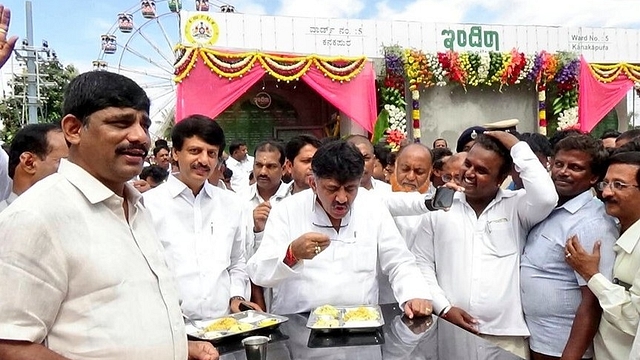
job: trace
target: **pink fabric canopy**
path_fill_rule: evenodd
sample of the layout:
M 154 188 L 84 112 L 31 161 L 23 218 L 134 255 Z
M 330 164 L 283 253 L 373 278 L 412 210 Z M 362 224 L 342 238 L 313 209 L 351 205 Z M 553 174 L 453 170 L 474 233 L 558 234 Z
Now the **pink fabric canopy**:
M 586 132 L 590 132 L 603 118 L 612 109 L 625 97 L 629 90 L 633 87 L 634 83 L 624 75 L 621 75 L 610 83 L 604 83 L 595 78 L 589 65 L 581 55 L 581 60 L 579 80 L 579 116 L 580 130 Z
M 258 63 L 248 72 L 241 77 L 230 80 L 219 76 L 215 73 L 198 57 L 196 64 L 187 77 L 177 85 L 177 97 L 176 118 L 178 122 L 191 114 L 204 114 L 214 119 L 248 90 L 265 75 L 265 71 Z M 372 63 L 367 62 L 360 73 L 348 82 L 333 81 L 314 66 L 311 66 L 301 79 L 338 109 L 369 132 L 372 132 L 377 116 L 375 78 L 375 73 Z

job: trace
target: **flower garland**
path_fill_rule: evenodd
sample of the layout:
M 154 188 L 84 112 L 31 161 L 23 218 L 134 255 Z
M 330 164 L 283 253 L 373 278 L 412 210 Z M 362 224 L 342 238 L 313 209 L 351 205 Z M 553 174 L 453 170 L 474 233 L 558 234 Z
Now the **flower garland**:
M 410 85 L 411 89 L 415 89 L 421 80 L 426 82 L 427 74 L 418 69 L 422 66 L 426 66 L 426 59 L 412 57 L 412 53 L 407 53 L 398 46 L 383 47 L 384 54 L 385 66 L 383 85 L 381 89 L 382 106 L 383 106 L 378 118 L 382 123 L 383 129 L 380 134 L 374 134 L 372 140 L 377 141 L 377 136 L 384 136 L 387 146 L 393 151 L 399 150 L 401 142 L 406 139 L 406 120 L 405 81 L 405 72 L 414 70 L 419 71 L 414 74 L 414 83 Z
M 618 64 L 607 65 L 601 64 L 590 64 L 592 72 L 596 78 L 601 82 L 605 83 L 609 83 L 616 79 L 622 72 L 631 80 L 635 82 L 640 82 L 640 66 L 626 63 L 620 63 Z
M 578 117 L 578 107 L 572 107 L 560 113 L 558 117 L 558 125 L 557 130 L 563 130 L 574 129 L 579 128 Z
M 325 57 L 313 55 L 307 56 L 296 56 L 288 57 L 254 52 L 242 53 L 228 53 L 210 49 L 185 47 L 180 46 L 176 49 L 179 56 L 174 67 L 174 81 L 179 82 L 188 76 L 199 56 L 209 68 L 220 77 L 224 77 L 230 80 L 241 77 L 252 69 L 257 62 L 271 75 L 280 81 L 292 81 L 297 80 L 307 72 L 312 65 L 334 81 L 349 81 L 359 74 L 366 63 L 366 57 L 349 58 L 335 57 Z

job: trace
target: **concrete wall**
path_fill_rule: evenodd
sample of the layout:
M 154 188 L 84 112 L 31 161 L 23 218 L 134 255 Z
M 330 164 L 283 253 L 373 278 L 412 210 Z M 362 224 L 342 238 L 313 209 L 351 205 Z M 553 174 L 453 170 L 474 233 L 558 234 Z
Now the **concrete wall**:
M 435 138 L 445 138 L 455 152 L 455 144 L 460 133 L 468 127 L 508 119 L 516 118 L 520 120 L 517 130 L 522 133 L 537 131 L 537 115 L 538 97 L 534 87 L 520 86 L 505 87 L 500 93 L 498 89 L 475 87 L 468 87 L 466 90 L 458 86 L 449 86 L 445 87 L 433 87 L 421 91 L 420 101 L 422 142 L 430 147 Z

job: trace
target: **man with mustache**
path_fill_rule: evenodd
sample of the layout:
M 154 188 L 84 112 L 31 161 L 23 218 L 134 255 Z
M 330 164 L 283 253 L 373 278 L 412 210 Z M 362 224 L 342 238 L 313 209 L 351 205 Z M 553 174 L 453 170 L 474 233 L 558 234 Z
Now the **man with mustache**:
M 631 352 L 640 319 L 640 249 L 638 245 L 640 238 L 640 170 L 640 151 L 625 151 L 613 155 L 609 160 L 609 165 L 603 181 L 597 184 L 597 188 L 601 191 L 607 214 L 617 218 L 620 223 L 620 235 L 613 248 L 616 255 L 613 270 L 613 281 L 609 280 L 607 274 L 600 273 L 601 246 L 606 246 L 598 242 L 594 245 L 592 254 L 587 252 L 580 243 L 583 239 L 576 237 L 570 238 L 566 244 L 566 261 L 586 281 L 589 288 L 597 298 L 602 310 L 598 331 L 594 339 L 594 352 L 597 359 L 625 360 L 638 358 L 639 352 Z
M 394 191 L 401 191 L 410 192 L 417 191 L 421 193 L 426 193 L 429 187 L 433 156 L 430 149 L 421 144 L 415 143 L 403 147 L 397 155 L 395 169 L 395 179 L 391 181 Z
M 375 165 L 376 157 L 374 152 L 374 148 L 370 141 L 365 137 L 361 135 L 351 135 L 345 140 L 355 145 L 362 154 L 365 160 L 364 171 L 361 182 L 361 186 L 368 190 L 372 190 L 383 194 L 391 192 L 391 186 L 384 182 L 373 178 L 373 174 Z
M 285 150 L 287 159 L 285 165 L 292 178 L 289 189 L 289 195 L 295 194 L 301 191 L 309 188 L 309 183 L 312 177 L 311 162 L 316 151 L 321 145 L 321 141 L 312 135 L 302 134 L 292 138 L 287 142 Z
M 587 286 L 587 282 L 566 263 L 564 247 L 566 240 L 572 236 L 578 236 L 583 246 L 591 249 L 597 240 L 602 243 L 600 271 L 607 279 L 611 279 L 614 257 L 613 246 L 618 233 L 614 219 L 606 215 L 603 203 L 593 196 L 592 189 L 604 172 L 608 155 L 600 141 L 588 135 L 575 135 L 557 142 L 551 162 L 551 174 L 559 199 L 558 205 L 547 218 L 533 228 L 527 237 L 521 264 L 521 292 L 524 314 L 530 333 L 529 344 L 532 360 L 593 358 L 592 341 L 600 322 L 601 310 L 596 297 Z
M 153 222 L 166 253 L 169 266 L 176 276 L 184 314 L 193 320 L 210 319 L 240 311 L 241 303 L 259 309 L 257 305 L 249 303 L 245 300 L 248 284 L 246 269 L 244 242 L 246 226 L 242 203 L 236 194 L 213 186 L 208 180 L 225 146 L 224 132 L 215 121 L 203 115 L 192 115 L 178 122 L 172 130 L 173 158 L 179 163 L 180 173 L 170 175 L 166 182 L 144 194 L 145 205 L 150 210 Z
M 111 72 L 96 71 L 82 74 L 72 80 L 65 91 L 61 124 L 69 149 L 68 160 L 62 159 L 57 172 L 38 182 L 11 204 L 0 216 L 0 339 L 0 358 L 9 360 L 26 359 L 151 359 L 186 360 L 188 355 L 194 359 L 218 359 L 218 354 L 210 344 L 187 342 L 174 279 L 163 258 L 162 249 L 140 195 L 128 182 L 141 171 L 149 146 L 149 100 L 143 89 L 130 79 Z
M 554 208 L 558 198 L 550 177 L 528 145 L 507 132 L 496 131 L 479 134 L 468 153 L 460 170 L 460 185 L 466 189 L 463 193 L 456 193 L 451 208 L 448 212 L 431 212 L 424 217 L 419 228 L 416 232 L 412 250 L 424 275 L 432 286 L 434 294 L 434 311 L 443 318 L 469 331 L 473 332 L 526 359 L 529 351 L 525 338 L 529 335 L 522 312 L 519 275 L 520 255 L 528 231 L 547 216 Z M 512 161 L 517 167 L 525 186 L 525 190 L 513 191 L 504 190 L 499 187 L 511 171 Z M 460 358 L 468 358 L 466 347 L 461 343 L 457 348 L 449 349 Z
M 285 160 L 284 147 L 280 142 L 269 140 L 257 145 L 254 154 L 254 165 L 253 172 L 257 182 L 249 186 L 247 214 L 251 216 L 247 230 L 246 251 L 246 259 L 250 258 L 260 245 L 265 225 L 272 207 L 288 195 L 289 185 L 282 182 Z M 251 284 L 251 295 L 252 301 L 260 305 L 262 309 L 267 309 L 268 293 L 266 302 L 262 288 Z
M 397 230 L 390 215 L 375 194 L 359 189 L 364 166 L 363 155 L 351 144 L 340 140 L 324 144 L 317 151 L 312 160 L 313 177 L 310 182 L 311 189 L 286 198 L 273 208 L 267 221 L 263 240 L 255 255 L 248 261 L 248 271 L 253 282 L 260 286 L 273 288 L 272 312 L 279 314 L 304 312 L 325 304 L 347 305 L 378 304 L 378 291 L 377 274 L 380 269 L 389 276 L 396 298 L 408 317 L 427 315 L 431 314 L 430 293 L 425 280 L 416 266 L 415 260 Z

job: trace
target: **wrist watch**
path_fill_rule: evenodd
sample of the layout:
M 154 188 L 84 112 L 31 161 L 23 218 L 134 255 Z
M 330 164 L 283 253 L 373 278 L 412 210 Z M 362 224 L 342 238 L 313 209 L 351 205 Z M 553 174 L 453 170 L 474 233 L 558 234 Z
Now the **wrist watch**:
M 239 296 L 234 296 L 230 298 L 230 302 L 232 302 L 234 300 L 247 301 L 243 298 L 245 297 Z

